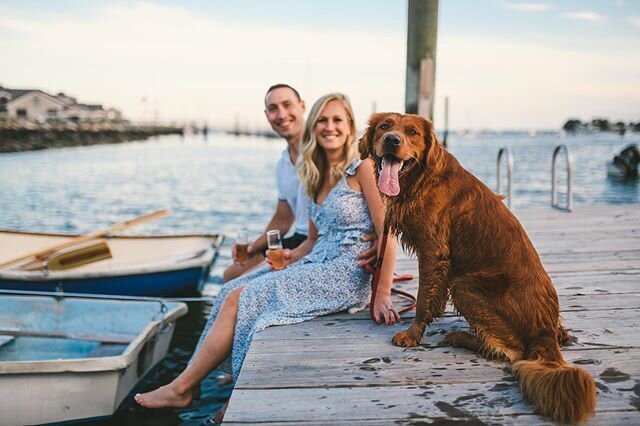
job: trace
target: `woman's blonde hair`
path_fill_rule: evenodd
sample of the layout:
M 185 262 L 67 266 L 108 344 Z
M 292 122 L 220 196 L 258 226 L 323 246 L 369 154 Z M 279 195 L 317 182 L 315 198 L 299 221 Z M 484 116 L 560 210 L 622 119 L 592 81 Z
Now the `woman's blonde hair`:
M 311 199 L 315 199 L 323 183 L 325 170 L 329 167 L 323 148 L 317 142 L 315 134 L 315 128 L 320 115 L 328 103 L 332 101 L 339 101 L 345 109 L 349 122 L 350 133 L 346 142 L 342 160 L 336 164 L 331 166 L 330 177 L 333 184 L 343 176 L 346 169 L 358 156 L 358 150 L 356 140 L 356 133 L 354 113 L 349 99 L 346 95 L 339 93 L 330 93 L 319 98 L 311 108 L 305 127 L 302 143 L 302 161 L 298 173 L 305 191 Z

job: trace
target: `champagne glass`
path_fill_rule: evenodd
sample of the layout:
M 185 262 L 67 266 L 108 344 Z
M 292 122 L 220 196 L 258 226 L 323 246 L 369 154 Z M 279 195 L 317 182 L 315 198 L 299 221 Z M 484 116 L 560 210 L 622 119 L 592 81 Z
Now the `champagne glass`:
M 267 238 L 268 250 L 267 254 L 271 262 L 272 268 L 275 270 L 280 270 L 284 268 L 284 254 L 280 232 L 279 230 L 269 230 L 267 233 Z

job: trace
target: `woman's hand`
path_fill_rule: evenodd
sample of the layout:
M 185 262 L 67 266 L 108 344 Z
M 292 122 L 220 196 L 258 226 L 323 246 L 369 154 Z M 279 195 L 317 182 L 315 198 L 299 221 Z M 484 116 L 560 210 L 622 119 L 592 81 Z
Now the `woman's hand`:
M 393 325 L 400 320 L 400 316 L 393 306 L 391 299 L 390 294 L 382 294 L 378 293 L 376 296 L 373 309 L 373 316 L 376 323 L 379 324 L 383 322 L 387 325 Z
M 273 270 L 281 270 L 285 268 L 290 264 L 294 262 L 295 260 L 292 255 L 292 250 L 288 249 L 283 249 L 283 260 L 282 265 L 284 265 L 280 268 L 275 268 L 271 259 L 269 256 L 269 251 L 267 250 L 266 262 L 268 263 L 272 271 Z

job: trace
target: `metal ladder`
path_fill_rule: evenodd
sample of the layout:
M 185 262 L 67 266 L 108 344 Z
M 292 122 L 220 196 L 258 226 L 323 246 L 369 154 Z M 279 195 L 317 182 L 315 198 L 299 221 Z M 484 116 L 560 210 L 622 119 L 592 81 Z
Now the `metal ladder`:
M 571 212 L 573 204 L 572 181 L 572 175 L 573 157 L 567 146 L 563 144 L 556 147 L 553 153 L 552 162 L 552 182 L 551 207 Z M 557 199 L 556 176 L 557 155 L 562 151 L 564 151 L 566 155 L 567 177 L 567 207 L 560 207 Z
M 555 147 L 552 158 L 552 184 L 551 207 L 569 212 L 573 211 L 573 193 L 572 189 L 573 161 L 573 157 L 567 146 L 563 144 Z M 501 164 L 503 157 L 506 157 L 507 165 L 507 206 L 511 208 L 513 196 L 512 181 L 514 159 L 508 147 L 502 147 L 499 151 L 497 157 L 497 193 L 501 195 L 502 185 L 502 175 Z M 560 152 L 566 153 L 567 179 L 567 204 L 564 208 L 558 204 L 558 200 L 556 182 L 557 158 Z
M 503 155 L 506 155 L 507 161 L 507 193 L 508 191 L 507 200 L 507 206 L 511 209 L 512 198 L 513 200 L 512 183 L 513 166 L 514 162 L 513 157 L 508 147 L 504 147 L 499 150 L 497 158 L 497 193 L 501 195 L 501 162 Z

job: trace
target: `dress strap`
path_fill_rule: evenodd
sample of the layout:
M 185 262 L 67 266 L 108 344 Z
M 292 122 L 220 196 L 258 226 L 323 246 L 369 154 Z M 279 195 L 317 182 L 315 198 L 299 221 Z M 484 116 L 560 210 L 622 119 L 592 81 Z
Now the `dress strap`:
M 345 174 L 352 176 L 356 174 L 357 169 L 362 162 L 363 161 L 359 158 L 358 158 L 352 162 L 350 166 L 349 165 L 345 171 Z

